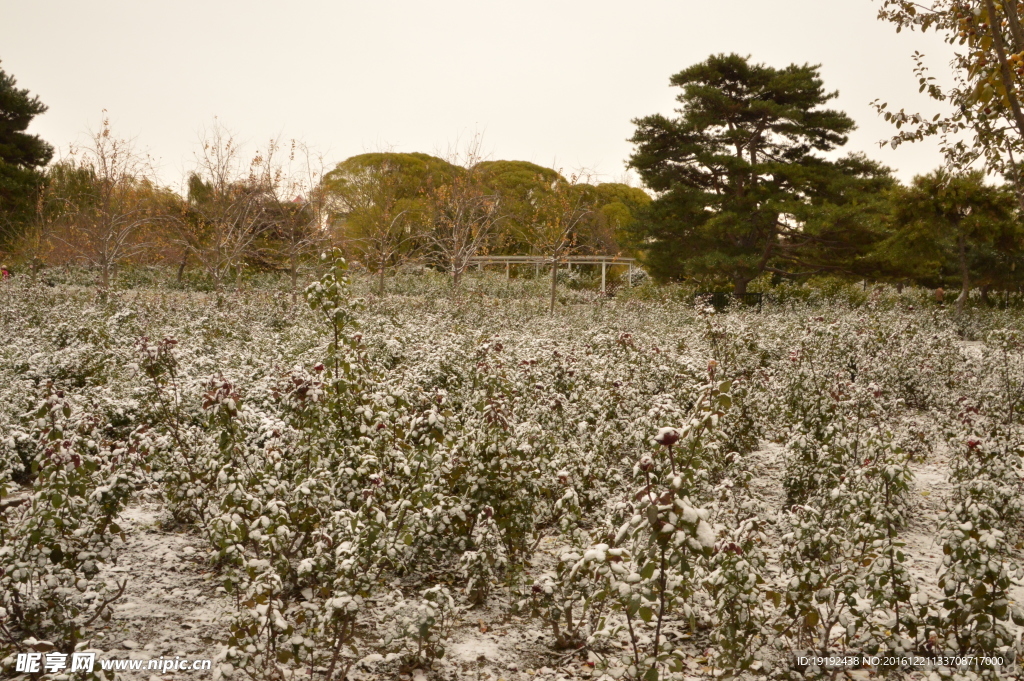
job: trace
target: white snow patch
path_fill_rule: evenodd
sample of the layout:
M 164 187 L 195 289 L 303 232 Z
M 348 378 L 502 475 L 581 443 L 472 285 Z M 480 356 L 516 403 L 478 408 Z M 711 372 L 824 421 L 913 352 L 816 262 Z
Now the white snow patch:
M 497 641 L 486 635 L 478 637 L 469 638 L 452 645 L 450 651 L 452 658 L 467 662 L 478 662 L 482 656 L 489 662 L 494 662 L 503 657 L 501 649 Z

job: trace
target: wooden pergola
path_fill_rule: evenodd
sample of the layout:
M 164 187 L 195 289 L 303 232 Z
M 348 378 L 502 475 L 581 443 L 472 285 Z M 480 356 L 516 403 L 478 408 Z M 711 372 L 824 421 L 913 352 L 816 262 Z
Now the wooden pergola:
M 619 265 L 628 265 L 628 272 L 627 285 L 631 287 L 635 259 L 618 256 L 604 255 L 562 256 L 558 257 L 538 256 L 510 256 L 488 255 L 486 256 L 474 256 L 468 259 L 470 264 L 476 264 L 481 271 L 485 265 L 497 265 L 504 264 L 506 269 L 506 276 L 511 277 L 511 265 L 534 265 L 535 271 L 535 277 L 539 277 L 541 265 L 556 267 L 565 263 L 571 270 L 572 265 L 601 265 L 601 293 L 606 293 L 606 275 L 608 266 Z

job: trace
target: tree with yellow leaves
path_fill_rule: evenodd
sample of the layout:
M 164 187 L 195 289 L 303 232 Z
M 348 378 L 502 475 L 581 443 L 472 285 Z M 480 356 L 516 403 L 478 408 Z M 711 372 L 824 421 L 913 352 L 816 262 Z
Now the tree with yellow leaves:
M 899 33 L 902 29 L 938 32 L 957 50 L 953 61 L 955 85 L 943 90 L 929 73 L 922 54 L 914 55 L 921 90 L 937 101 L 948 105 L 953 113 L 929 118 L 920 114 L 889 110 L 887 103 L 875 102 L 876 109 L 900 130 L 889 142 L 894 148 L 902 143 L 922 140 L 927 137 L 939 137 L 950 170 L 963 169 L 981 160 L 989 171 L 1001 174 L 1014 184 L 1019 204 L 1024 208 L 1024 182 L 1020 164 L 1024 151 L 1024 30 L 1021 19 L 1024 14 L 1024 2 L 988 0 L 933 0 L 929 3 L 910 0 L 882 0 L 878 18 L 894 23 Z

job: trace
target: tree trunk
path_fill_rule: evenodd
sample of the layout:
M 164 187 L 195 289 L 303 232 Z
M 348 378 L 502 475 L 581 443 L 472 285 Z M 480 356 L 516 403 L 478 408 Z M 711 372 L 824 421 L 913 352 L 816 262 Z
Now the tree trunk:
M 551 280 L 550 303 L 550 314 L 554 315 L 554 310 L 556 301 L 557 289 L 557 260 L 553 259 L 552 261 Z
M 747 293 L 747 286 L 750 280 L 749 278 L 735 278 L 734 281 L 734 295 L 738 297 L 743 296 Z
M 178 284 L 181 285 L 183 281 L 183 275 L 187 264 L 188 254 L 186 253 L 182 258 L 177 271 L 177 275 L 176 279 Z
M 981 298 L 987 307 L 992 307 L 992 302 L 989 296 L 990 285 L 982 285 L 980 289 Z
M 385 293 L 385 270 L 383 262 L 382 262 L 379 269 L 379 296 L 383 297 Z
M 297 286 L 298 274 L 298 268 L 297 264 L 293 263 L 289 271 L 292 295 L 291 296 L 293 305 L 297 304 L 298 292 Z
M 956 301 L 956 309 L 958 314 L 962 313 L 966 304 L 971 286 L 967 255 L 966 236 L 962 234 L 958 236 L 958 252 L 962 283 L 962 290 Z

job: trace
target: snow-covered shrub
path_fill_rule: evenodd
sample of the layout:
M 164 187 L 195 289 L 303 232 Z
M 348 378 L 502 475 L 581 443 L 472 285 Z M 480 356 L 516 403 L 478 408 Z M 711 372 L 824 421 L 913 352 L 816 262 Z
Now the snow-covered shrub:
M 272 572 L 255 575 L 249 586 L 249 597 L 239 601 L 237 613 L 231 625 L 225 657 L 227 661 L 253 678 L 268 679 L 293 678 L 304 669 L 322 669 L 329 679 L 344 679 L 353 663 L 361 657 L 357 637 L 358 627 L 364 619 L 366 602 L 360 594 L 337 589 L 338 585 L 303 588 L 301 599 L 293 600 L 280 589 L 280 583 Z M 258 561 L 250 561 L 256 573 L 262 567 Z M 350 582 L 347 586 L 350 591 L 357 591 Z
M 992 407 L 998 411 L 1001 418 L 1008 423 L 1024 421 L 1024 333 L 1015 329 L 998 329 L 990 332 L 985 349 L 985 363 L 989 369 L 990 379 L 989 385 L 990 389 L 989 399 L 996 402 Z
M 384 609 L 384 630 L 382 641 L 386 649 L 401 656 L 405 668 L 429 668 L 434 661 L 444 657 L 456 613 L 454 600 L 447 588 L 438 585 L 424 590 L 416 600 L 405 599 L 400 595 L 394 595 Z
M 861 463 L 848 466 L 833 487 L 820 488 L 804 505 L 794 505 L 786 520 L 787 532 L 782 538 L 784 593 L 778 599 L 783 606 L 777 630 L 789 638 L 796 650 L 828 651 L 835 644 L 854 651 L 908 653 L 920 642 L 922 612 L 916 600 L 916 583 L 908 571 L 898 532 L 904 524 L 911 476 L 904 453 L 877 444 L 863 443 Z
M 1024 627 L 1024 612 L 1020 605 L 1011 602 L 1009 591 L 1014 582 L 1024 579 L 1024 572 L 1007 544 L 1005 533 L 994 526 L 995 512 L 982 501 L 969 497 L 949 508 L 942 522 L 941 534 L 944 558 L 938 584 L 943 594 L 935 613 L 928 623 L 936 638 L 935 643 L 940 651 L 957 654 L 998 655 L 1009 662 L 1022 656 L 1019 637 L 1007 626 L 1010 619 L 1016 624 Z
M 1024 657 L 1024 646 L 1009 622 L 1024 627 L 1024 609 L 1011 598 L 1010 588 L 1024 583 L 1024 556 L 1020 553 L 1024 536 L 1024 446 L 1013 424 L 1017 408 L 1014 395 L 1017 378 L 1006 352 L 1014 340 L 1002 336 L 994 354 L 998 390 L 982 392 L 977 402 L 963 401 L 959 412 L 947 427 L 947 443 L 952 453 L 950 479 L 954 486 L 938 527 L 944 558 L 937 583 L 943 594 L 928 620 L 932 645 L 938 650 L 959 654 L 998 655 L 1009 661 Z
M 854 485 L 859 490 L 848 499 L 853 511 L 865 525 L 875 528 L 863 589 L 857 595 L 871 604 L 871 616 L 861 644 L 864 649 L 878 653 L 908 654 L 919 648 L 924 634 L 922 623 L 927 611 L 917 582 L 910 572 L 904 543 L 899 536 L 912 509 L 910 502 L 913 474 L 909 464 L 910 455 L 895 446 L 880 451 L 856 473 L 863 479 Z
M 500 530 L 493 519 L 493 509 L 485 507 L 477 520 L 472 536 L 474 548 L 463 553 L 459 560 L 461 576 L 466 581 L 465 592 L 471 605 L 477 606 L 485 603 L 500 573 L 507 562 L 504 546 L 501 541 Z
M 708 565 L 704 585 L 711 599 L 711 640 L 715 647 L 714 665 L 730 676 L 766 668 L 765 647 L 773 637 L 769 627 L 770 607 L 764 575 L 766 560 L 763 548 L 767 541 L 756 516 L 748 515 L 726 531 L 716 543 Z
M 662 453 L 655 457 L 645 453 L 633 468 L 641 486 L 627 502 L 632 514 L 610 537 L 610 541 L 591 546 L 568 574 L 570 580 L 582 575 L 600 586 L 589 599 L 622 617 L 621 621 L 605 615 L 591 638 L 597 640 L 625 636 L 629 647 L 625 655 L 610 655 L 603 661 L 610 675 L 630 679 L 654 678 L 660 673 L 681 671 L 685 657 L 667 634 L 674 615 L 681 616 L 683 625 L 695 630 L 697 613 L 694 598 L 716 541 L 715 531 L 708 522 L 709 510 L 694 507 L 691 499 L 701 478 L 695 469 L 700 460 L 695 456 L 705 432 L 715 427 L 730 403 L 728 382 L 715 382 L 712 369 L 711 380 L 695 398 L 692 413 L 680 429 L 662 427 L 655 439 Z
M 560 555 L 554 574 L 541 576 L 529 586 L 529 590 L 514 608 L 513 612 L 524 613 L 538 620 L 551 630 L 555 649 L 576 648 L 585 642 L 588 636 L 598 630 L 605 603 L 601 600 L 593 598 L 601 586 L 574 568 L 582 557 L 578 551 L 567 550 Z
M 646 282 L 650 281 L 650 276 L 644 269 L 635 266 L 624 271 L 619 277 L 623 286 L 638 287 Z
M 116 540 L 123 535 L 116 519 L 136 488 L 143 462 L 133 441 L 115 441 L 104 436 L 103 423 L 60 390 L 49 389 L 31 412 L 24 414 L 20 427 L 1 447 L 6 450 L 13 443 L 18 450 L 16 466 L 25 458 L 30 469 L 26 488 L 13 485 L 11 465 L 0 479 L 0 653 L 29 636 L 51 641 L 61 652 L 71 653 L 90 625 L 111 618 L 111 604 L 123 594 L 126 585 L 99 577 L 101 565 L 112 559 Z
M 564 470 L 557 473 L 558 480 L 566 487 L 563 496 L 554 504 L 560 536 L 569 543 L 565 550 L 560 551 L 554 573 L 542 575 L 527 586 L 528 590 L 513 604 L 512 611 L 525 614 L 540 621 L 551 630 L 555 648 L 559 649 L 575 647 L 583 644 L 589 635 L 597 630 L 604 606 L 604 602 L 593 598 L 601 586 L 574 568 L 591 542 L 591 534 L 582 528 L 583 510 L 578 503 L 578 495 L 571 485 L 569 472 Z
M 707 312 L 700 315 L 704 340 L 709 347 L 719 380 L 730 380 L 730 396 L 732 400 L 729 416 L 715 432 L 713 438 L 718 445 L 717 450 L 721 455 L 727 456 L 732 453 L 746 454 L 756 449 L 767 433 L 765 414 L 771 409 L 771 403 L 763 398 L 767 396 L 753 387 L 770 377 L 767 369 L 771 361 L 771 352 L 759 342 L 757 333 L 750 326 L 733 321 L 722 315 Z M 720 459 L 713 468 L 713 479 L 723 468 L 729 466 L 728 462 Z
M 346 361 L 343 346 L 353 347 L 359 340 L 352 332 L 357 327 L 356 312 L 363 307 L 363 300 L 351 298 L 347 263 L 339 249 L 335 249 L 329 254 L 322 254 L 321 259 L 329 268 L 319 281 L 314 282 L 307 287 L 305 294 L 309 306 L 329 328 L 329 343 L 326 349 L 328 364 L 326 378 L 337 383 L 350 375 L 353 369 L 351 362 Z
M 680 303 L 692 294 L 651 286 L 600 304 L 567 306 L 550 318 L 544 304 L 548 282 L 473 275 L 457 300 L 441 276 L 402 275 L 386 297 L 357 302 L 375 283 L 347 272 L 336 254 L 330 254 L 304 308 L 289 304 L 290 295 L 256 288 L 217 297 L 159 289 L 112 292 L 102 304 L 88 288 L 4 286 L 0 314 L 7 335 L 0 347 L 0 502 L 10 523 L 41 488 L 32 467 L 40 452 L 37 418 L 21 419 L 36 397 L 65 392 L 75 422 L 90 422 L 90 439 L 137 456 L 130 487 L 164 503 L 166 530 L 191 533 L 206 543 L 207 568 L 230 610 L 226 657 L 242 677 L 344 676 L 368 656 L 423 669 L 472 616 L 454 607 L 436 639 L 418 633 L 440 601 L 421 602 L 421 593 L 443 583 L 460 602 L 481 602 L 506 627 L 522 626 L 502 612 L 507 605 L 545 629 L 554 648 L 585 648 L 618 675 L 682 678 L 705 664 L 728 675 L 804 673 L 785 659 L 800 648 L 930 652 L 961 645 L 980 650 L 990 632 L 1014 631 L 1012 598 L 1001 621 L 1001 574 L 1013 581 L 1021 559 L 1021 354 L 1015 337 L 1018 313 L 987 312 L 972 317 L 976 342 L 964 343 L 947 313 L 883 291 L 854 308 L 820 297 L 712 314 Z M 933 535 L 952 552 L 939 575 L 956 588 L 948 607 L 938 598 L 925 541 Z M 947 481 L 952 488 L 941 527 L 931 514 Z M 107 485 L 101 474 L 82 481 L 91 494 Z M 936 463 L 950 455 L 949 481 Z M 983 627 L 986 609 L 999 615 Z

